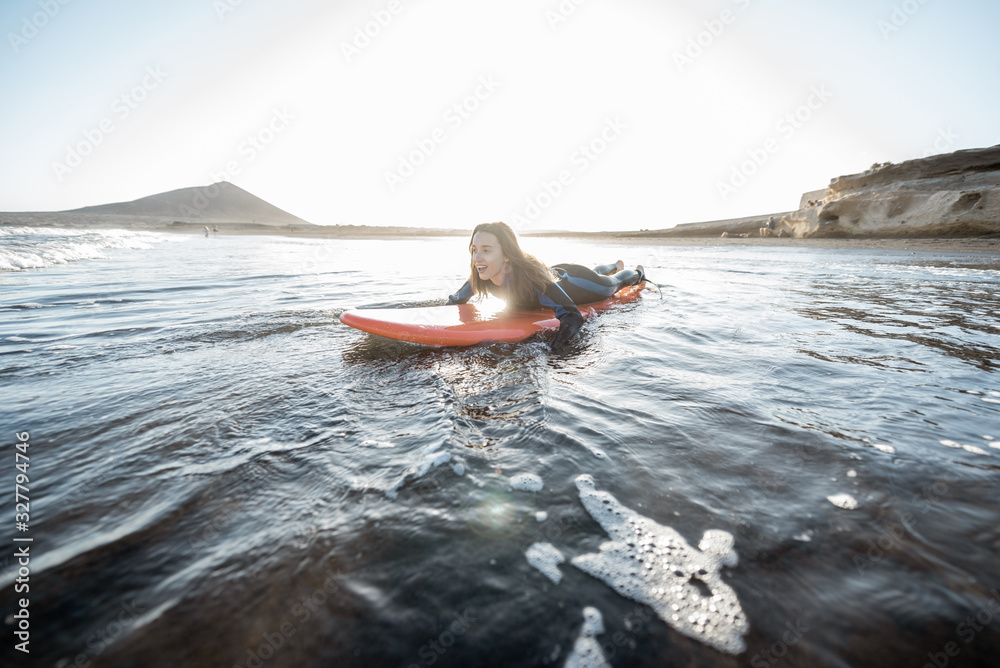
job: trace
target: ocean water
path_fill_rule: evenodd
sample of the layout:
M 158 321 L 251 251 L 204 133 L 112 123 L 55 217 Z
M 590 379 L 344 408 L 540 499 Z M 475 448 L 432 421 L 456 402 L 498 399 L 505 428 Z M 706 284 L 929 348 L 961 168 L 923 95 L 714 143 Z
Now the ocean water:
M 467 239 L 329 240 L 5 228 L 0 239 L 0 402 L 6 487 L 0 570 L 5 666 L 746 666 L 994 666 L 1000 661 L 1000 273 L 978 255 L 773 247 L 633 245 L 527 238 L 525 247 L 550 263 L 643 263 L 661 292 L 589 320 L 572 345 L 553 355 L 542 340 L 438 350 L 385 340 L 340 325 L 345 308 L 440 304 L 465 278 Z M 16 442 L 27 433 L 29 518 L 20 532 L 14 521 Z M 21 597 L 29 598 L 30 656 L 14 650 Z M 14 549 L 30 548 L 30 575 L 20 574 Z M 31 591 L 14 593 L 19 577 Z

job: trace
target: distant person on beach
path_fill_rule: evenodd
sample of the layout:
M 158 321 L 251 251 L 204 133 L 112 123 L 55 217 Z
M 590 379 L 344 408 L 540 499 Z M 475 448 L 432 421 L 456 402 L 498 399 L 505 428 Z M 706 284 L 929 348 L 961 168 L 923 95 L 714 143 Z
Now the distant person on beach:
M 215 235 L 217 234 L 219 230 L 217 226 L 218 225 L 213 225 L 212 230 L 213 235 Z
M 553 309 L 561 324 L 551 344 L 552 351 L 558 349 L 576 334 L 582 325 L 584 319 L 576 305 L 606 300 L 623 287 L 642 284 L 646 279 L 643 267 L 638 264 L 634 270 L 626 270 L 622 261 L 592 269 L 577 264 L 558 264 L 550 268 L 522 250 L 512 229 L 502 222 L 480 224 L 474 230 L 469 244 L 471 273 L 469 278 L 456 293 L 448 298 L 448 304 L 465 304 L 474 296 L 491 294 L 505 300 L 513 308 L 531 309 L 541 307 Z
M 775 221 L 772 215 L 768 220 L 766 225 L 760 228 L 759 233 L 761 237 L 773 236 L 775 227 Z
M 204 235 L 206 238 L 209 237 L 210 230 L 208 226 L 205 226 L 204 229 Z

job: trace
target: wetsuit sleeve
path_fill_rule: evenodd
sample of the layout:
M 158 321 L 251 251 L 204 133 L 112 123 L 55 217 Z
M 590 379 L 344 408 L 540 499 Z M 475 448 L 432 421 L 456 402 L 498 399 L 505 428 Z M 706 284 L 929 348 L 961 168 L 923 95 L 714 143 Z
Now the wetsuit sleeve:
M 559 330 L 550 345 L 552 350 L 558 349 L 576 334 L 582 326 L 583 318 L 578 308 L 561 287 L 556 283 L 551 283 L 544 292 L 539 291 L 539 304 L 544 307 L 553 309 L 560 322 Z
M 467 303 L 473 295 L 472 289 L 469 281 L 466 281 L 460 289 L 454 294 L 449 296 L 447 303 L 448 305 L 461 304 Z

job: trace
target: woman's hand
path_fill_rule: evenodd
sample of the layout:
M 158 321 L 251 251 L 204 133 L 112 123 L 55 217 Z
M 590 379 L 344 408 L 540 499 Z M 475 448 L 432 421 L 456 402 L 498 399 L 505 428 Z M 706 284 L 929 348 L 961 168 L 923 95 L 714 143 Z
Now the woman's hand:
M 550 349 L 554 351 L 562 347 L 568 341 L 576 335 L 582 326 L 582 317 L 578 320 L 575 319 L 563 321 L 556 335 L 553 339 L 550 345 Z

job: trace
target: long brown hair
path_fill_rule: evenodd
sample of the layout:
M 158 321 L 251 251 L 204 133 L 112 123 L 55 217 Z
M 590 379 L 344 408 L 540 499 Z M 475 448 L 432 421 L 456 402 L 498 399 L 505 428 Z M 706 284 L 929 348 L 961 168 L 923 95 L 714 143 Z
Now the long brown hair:
M 470 275 L 469 282 L 474 294 L 483 295 L 490 293 L 487 284 L 492 282 L 480 279 L 471 256 L 472 241 L 478 232 L 488 232 L 494 234 L 499 241 L 501 252 L 510 263 L 511 271 L 508 278 L 509 284 L 508 290 L 514 306 L 532 304 L 536 299 L 535 288 L 543 291 L 551 284 L 556 282 L 552 272 L 544 263 L 522 250 L 513 231 L 506 223 L 500 222 L 478 224 L 470 237 Z

